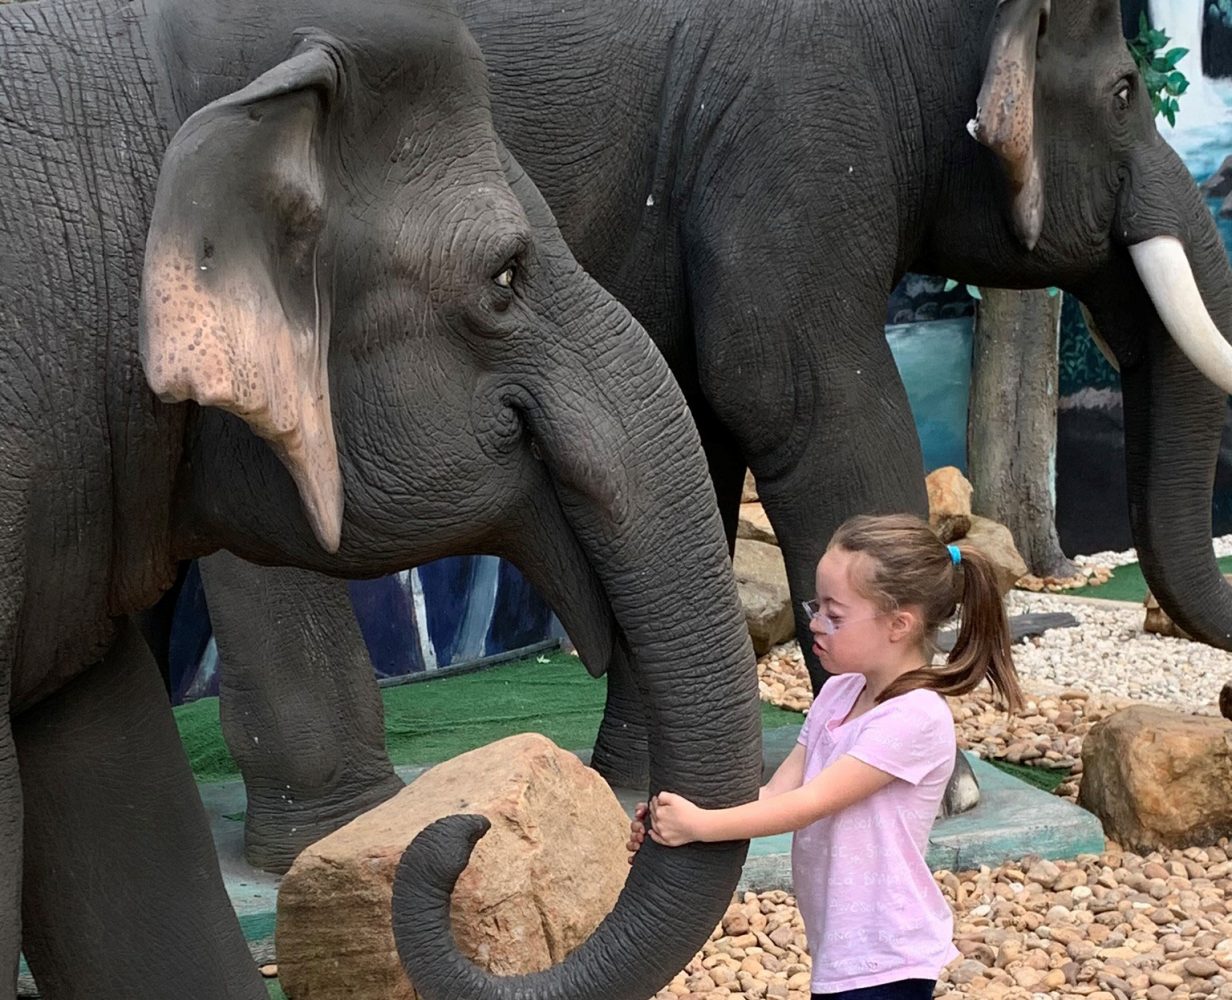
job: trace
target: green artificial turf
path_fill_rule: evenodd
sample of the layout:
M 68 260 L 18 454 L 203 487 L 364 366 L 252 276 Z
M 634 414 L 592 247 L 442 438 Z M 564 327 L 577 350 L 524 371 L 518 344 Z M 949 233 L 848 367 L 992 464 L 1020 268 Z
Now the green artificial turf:
M 988 759 L 987 763 L 1028 784 L 1045 791 L 1051 793 L 1070 776 L 1070 770 L 1066 768 L 1030 767 L 996 759 Z
M 1142 603 L 1145 599 L 1148 589 L 1138 562 L 1114 569 L 1111 580 L 1102 585 L 1085 587 L 1065 592 L 1065 596 L 1082 596 Z M 1225 557 L 1218 560 L 1220 572 L 1225 573 L 1232 572 L 1232 557 Z
M 436 763 L 519 732 L 540 732 L 564 749 L 579 750 L 592 746 L 601 720 L 606 690 L 605 678 L 592 679 L 575 656 L 556 652 L 471 673 L 384 689 L 386 740 L 391 760 L 398 765 L 423 765 Z M 204 782 L 237 779 L 239 772 L 221 737 L 217 699 L 207 698 L 174 709 L 177 723 L 196 778 Z M 762 704 L 763 727 L 768 729 L 801 724 L 803 715 Z

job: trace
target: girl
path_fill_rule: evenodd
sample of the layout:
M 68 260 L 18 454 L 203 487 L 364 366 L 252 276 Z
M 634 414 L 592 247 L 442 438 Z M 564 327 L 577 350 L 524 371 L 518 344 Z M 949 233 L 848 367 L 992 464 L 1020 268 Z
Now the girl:
M 793 881 L 813 960 L 813 1000 L 928 1000 L 940 970 L 955 957 L 951 911 L 925 863 L 926 843 L 955 762 L 956 742 L 952 716 L 944 698 L 969 692 L 987 679 L 1012 711 L 1021 706 L 1021 694 L 1011 658 L 1008 625 L 991 566 L 977 550 L 943 545 L 926 522 L 911 515 L 855 517 L 838 528 L 816 570 L 816 600 L 805 603 L 816 656 L 831 675 L 810 709 L 797 745 L 753 803 L 706 811 L 673 792 L 661 792 L 649 803 L 650 838 L 663 845 L 744 839 L 793 831 Z M 957 602 L 962 604 L 961 629 L 945 667 L 932 668 L 935 631 L 955 614 Z M 643 805 L 633 821 L 629 850 L 636 851 L 646 834 Z

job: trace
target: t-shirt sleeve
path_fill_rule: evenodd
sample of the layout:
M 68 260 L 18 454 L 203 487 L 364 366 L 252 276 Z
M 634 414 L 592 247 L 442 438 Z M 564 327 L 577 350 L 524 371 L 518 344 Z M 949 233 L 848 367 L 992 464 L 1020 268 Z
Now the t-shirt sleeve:
M 892 699 L 896 703 L 871 716 L 856 737 L 846 754 L 916 786 L 937 768 L 951 766 L 956 750 L 956 741 L 952 716 L 945 702 L 932 692 L 914 692 Z

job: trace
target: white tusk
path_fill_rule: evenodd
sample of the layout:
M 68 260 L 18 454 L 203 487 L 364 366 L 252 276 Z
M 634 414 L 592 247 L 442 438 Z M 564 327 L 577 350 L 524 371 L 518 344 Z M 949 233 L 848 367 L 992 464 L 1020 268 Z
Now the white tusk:
M 1232 348 L 1213 321 L 1203 301 L 1183 246 L 1176 237 L 1160 236 L 1129 246 L 1129 252 L 1139 275 L 1162 321 L 1179 348 L 1202 374 L 1226 393 L 1232 393 Z
M 1119 363 L 1106 341 L 1099 332 L 1093 317 L 1085 305 L 1080 302 L 1080 308 L 1091 338 L 1112 368 L 1119 373 Z

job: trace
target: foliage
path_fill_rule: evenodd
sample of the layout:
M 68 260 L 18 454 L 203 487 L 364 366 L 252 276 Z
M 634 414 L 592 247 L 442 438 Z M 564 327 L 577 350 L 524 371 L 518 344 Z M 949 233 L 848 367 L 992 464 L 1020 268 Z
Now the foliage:
M 964 287 L 969 295 L 974 299 L 978 301 L 982 301 L 982 295 L 978 287 L 967 283 Z M 959 283 L 952 279 L 946 279 L 944 291 L 950 291 L 957 287 Z M 1054 287 L 1050 287 L 1046 290 L 1049 297 L 1054 297 L 1059 293 L 1059 289 Z
M 1183 72 L 1176 69 L 1177 64 L 1190 51 L 1185 48 L 1164 49 L 1170 38 L 1163 30 L 1149 27 L 1145 11 L 1140 15 L 1138 35 L 1127 43 L 1138 67 L 1146 91 L 1150 97 L 1156 115 L 1163 115 L 1174 127 L 1176 114 L 1179 109 L 1177 98 L 1188 90 L 1189 82 Z M 1218 0 L 1219 3 L 1228 4 L 1230 0 Z

